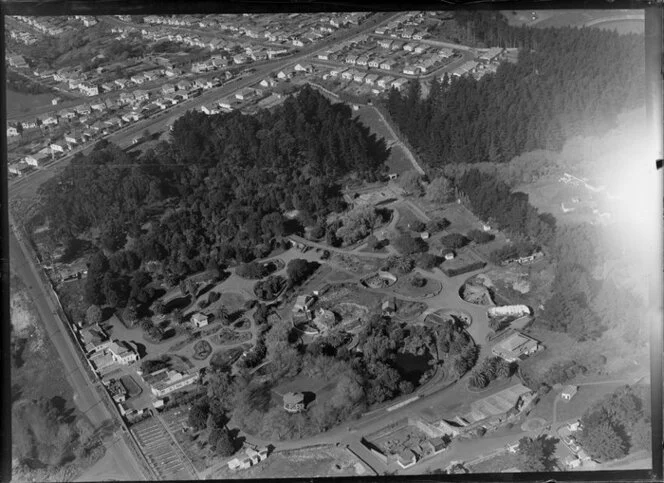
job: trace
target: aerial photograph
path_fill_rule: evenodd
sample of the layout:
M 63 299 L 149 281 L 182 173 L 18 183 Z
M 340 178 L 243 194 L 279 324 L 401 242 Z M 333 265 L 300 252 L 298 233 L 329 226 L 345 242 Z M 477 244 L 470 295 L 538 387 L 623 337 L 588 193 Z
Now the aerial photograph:
M 10 256 L 12 481 L 132 481 L 344 477 L 397 480 L 404 475 L 651 470 L 650 324 L 661 320 L 659 259 L 656 249 L 658 224 L 646 122 L 645 16 L 643 10 L 452 10 L 440 11 L 30 16 L 5 15 L 6 111 Z

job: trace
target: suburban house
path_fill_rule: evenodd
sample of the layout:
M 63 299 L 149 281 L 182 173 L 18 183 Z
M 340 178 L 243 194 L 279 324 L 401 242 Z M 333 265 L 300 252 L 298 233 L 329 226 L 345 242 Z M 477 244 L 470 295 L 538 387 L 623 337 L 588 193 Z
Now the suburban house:
M 176 84 L 179 91 L 180 90 L 186 90 L 190 89 L 192 84 L 189 81 L 185 80 L 181 80 Z
M 396 66 L 396 62 L 392 60 L 387 60 L 380 64 L 380 68 L 383 70 L 391 70 Z
M 441 254 L 445 260 L 451 260 L 455 258 L 455 253 L 453 250 L 449 249 L 443 249 Z
M 144 379 L 151 387 L 152 394 L 158 397 L 163 397 L 173 392 L 197 381 L 198 377 L 198 373 L 187 374 L 178 372 L 178 371 L 167 368 L 163 368 L 144 377 Z
M 381 78 L 377 81 L 377 85 L 383 89 L 389 87 L 394 80 L 395 80 L 394 77 L 388 76 L 386 76 Z
M 50 147 L 53 153 L 58 152 L 63 154 L 66 148 L 65 147 L 62 143 L 52 143 L 51 142 Z
M 19 133 L 16 127 L 12 126 L 8 126 L 7 129 L 7 136 L 18 136 L 19 134 Z
M 196 313 L 191 316 L 191 320 L 192 322 L 196 328 L 200 328 L 208 325 L 208 316 L 204 314 L 200 313 Z
M 135 100 L 140 101 L 144 101 L 149 99 L 149 93 L 143 90 L 135 90 L 133 92 Z
M 509 362 L 514 362 L 527 356 L 535 352 L 539 349 L 539 342 L 536 340 L 517 331 L 515 331 L 493 347 L 492 351 L 493 355 L 500 357 Z
M 570 385 L 566 385 L 561 393 L 561 397 L 563 400 L 570 401 L 578 391 L 578 386 Z
M 575 455 L 574 454 L 570 454 L 565 458 L 564 463 L 565 467 L 571 469 L 577 468 L 582 465 L 580 464 L 582 463 L 580 459 Z
M 247 88 L 240 89 L 242 90 L 236 92 L 235 95 L 236 99 L 241 100 L 248 100 L 254 97 L 256 97 L 257 94 L 255 90 L 247 87 Z
M 172 84 L 164 84 L 161 89 L 161 90 L 163 94 L 167 94 L 174 93 L 176 89 L 175 88 Z
M 65 134 L 64 138 L 65 142 L 66 142 L 71 145 L 72 144 L 78 144 L 78 140 L 77 139 L 74 135 L 70 134 Z
M 21 124 L 21 125 L 24 130 L 29 129 L 33 129 L 37 127 L 37 123 L 34 121 L 23 121 Z
M 577 453 L 577 455 L 581 461 L 582 462 L 587 462 L 592 461 L 592 457 L 587 453 L 585 449 L 581 448 Z
M 581 427 L 581 422 L 578 420 L 575 421 L 567 424 L 567 427 L 569 431 L 574 432 L 578 431 Z
M 125 365 L 128 365 L 134 362 L 138 361 L 139 358 L 137 353 L 127 344 L 121 341 L 114 341 L 108 346 L 107 350 L 111 355 L 114 362 Z
M 92 103 L 90 106 L 92 110 L 102 112 L 106 110 L 106 105 L 103 101 L 99 101 L 99 102 Z
M 53 125 L 57 125 L 58 121 L 56 117 L 51 115 L 47 115 L 40 118 L 42 125 L 48 126 Z
M 406 87 L 404 86 L 408 83 L 408 79 L 404 78 L 400 78 L 396 80 L 390 85 L 399 91 L 401 91 Z
M 291 413 L 295 413 L 303 411 L 305 406 L 304 403 L 304 395 L 301 393 L 296 393 L 290 392 L 283 395 L 283 406 L 286 411 Z
M 375 84 L 379 77 L 377 74 L 369 74 L 364 78 L 364 82 L 369 85 L 373 85 Z
M 266 78 L 261 81 L 260 84 L 263 87 L 274 87 L 277 83 L 274 79 L 270 78 Z
M 311 72 L 313 71 L 313 67 L 309 64 L 297 64 L 296 66 L 295 64 L 294 70 L 297 72 Z
M 366 73 L 362 71 L 356 71 L 354 75 L 353 76 L 353 80 L 358 83 L 362 83 L 363 82 L 365 77 L 366 77 Z
M 208 115 L 217 114 L 220 112 L 219 108 L 213 103 L 212 103 L 201 106 L 201 111 L 206 114 Z M 166 107 L 165 104 L 161 104 L 162 109 Z
M 50 158 L 49 154 L 40 152 L 28 155 L 24 158 L 26 163 L 32 166 L 39 167 L 44 165 Z

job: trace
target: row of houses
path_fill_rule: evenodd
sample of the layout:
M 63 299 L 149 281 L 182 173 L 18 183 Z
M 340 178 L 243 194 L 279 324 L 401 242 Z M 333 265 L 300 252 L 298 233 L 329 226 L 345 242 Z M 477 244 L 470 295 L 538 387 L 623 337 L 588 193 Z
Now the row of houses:
M 66 20 L 58 17 L 19 16 L 13 16 L 14 19 L 25 23 L 43 34 L 53 36 L 59 36 L 66 32 L 64 31 L 73 30 L 72 26 L 68 25 Z
M 392 88 L 402 91 L 409 81 L 405 78 L 388 76 L 380 76 L 376 74 L 372 74 L 355 69 L 333 69 L 329 72 L 329 76 L 333 78 L 339 78 L 350 81 L 367 84 L 372 86 L 376 86 L 384 90 L 388 90 Z
M 10 33 L 10 38 L 25 45 L 32 45 L 38 41 L 37 37 L 31 33 L 26 31 L 20 31 L 15 29 L 11 29 L 9 33 Z

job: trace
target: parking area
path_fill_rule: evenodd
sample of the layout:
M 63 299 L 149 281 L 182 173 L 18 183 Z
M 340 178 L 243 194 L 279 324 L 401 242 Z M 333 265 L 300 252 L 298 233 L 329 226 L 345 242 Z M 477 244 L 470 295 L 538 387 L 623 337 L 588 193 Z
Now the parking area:
M 168 480 L 191 480 L 194 476 L 187 468 L 187 464 L 184 456 L 164 427 L 160 421 L 155 417 L 151 417 L 132 427 L 131 431 L 138 441 L 146 457 L 161 479 Z

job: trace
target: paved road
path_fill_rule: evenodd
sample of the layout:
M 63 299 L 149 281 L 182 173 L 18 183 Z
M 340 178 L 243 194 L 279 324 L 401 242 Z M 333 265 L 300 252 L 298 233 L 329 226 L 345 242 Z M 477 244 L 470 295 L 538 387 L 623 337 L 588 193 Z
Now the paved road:
M 255 67 L 254 72 L 249 75 L 233 79 L 219 88 L 209 90 L 197 97 L 181 103 L 167 110 L 148 119 L 137 122 L 105 138 L 123 148 L 130 146 L 133 139 L 147 129 L 152 133 L 165 130 L 168 125 L 187 111 L 229 95 L 238 90 L 258 82 L 269 74 L 293 66 L 312 55 L 325 50 L 332 44 L 361 34 L 373 29 L 379 24 L 388 22 L 400 14 L 379 13 L 356 28 L 334 34 L 327 39 L 311 48 L 301 50 L 299 54 Z M 72 159 L 73 155 L 67 155 L 52 166 L 32 173 L 10 184 L 10 199 L 15 196 L 31 197 L 35 195 L 38 186 L 64 168 Z M 80 150 L 85 153 L 91 151 L 92 145 Z M 251 68 L 252 64 L 248 64 L 246 68 Z
M 74 344 L 67 333 L 67 329 L 64 322 L 56 315 L 56 308 L 47 292 L 48 288 L 43 286 L 35 268 L 15 234 L 10 231 L 10 256 L 12 267 L 25 284 L 28 291 L 28 295 L 33 301 L 50 339 L 55 347 L 59 355 L 74 393 L 74 401 L 79 410 L 87 417 L 94 427 L 100 427 L 104 423 L 114 418 L 103 402 L 95 387 L 96 383 L 90 380 L 80 360 L 76 355 Z M 141 480 L 146 479 L 125 441 L 121 440 L 107 449 L 110 458 L 119 463 L 131 479 Z

